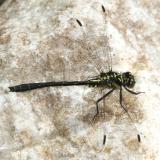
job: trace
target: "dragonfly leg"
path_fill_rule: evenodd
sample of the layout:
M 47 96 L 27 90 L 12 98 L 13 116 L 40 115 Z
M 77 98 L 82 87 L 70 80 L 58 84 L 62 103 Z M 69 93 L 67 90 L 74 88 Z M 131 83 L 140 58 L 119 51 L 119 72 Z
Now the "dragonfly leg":
M 132 94 L 137 95 L 142 93 L 146 93 L 144 92 L 136 92 L 131 90 L 126 87 L 124 87 L 126 90 Z
M 101 101 L 114 91 L 116 89 L 113 89 L 111 90 L 100 98 L 96 101 L 96 113 L 93 119 L 94 120 L 99 113 L 99 108 L 98 103 Z
M 120 89 L 120 104 L 121 106 L 127 114 L 131 121 L 133 122 L 133 121 L 129 113 L 128 114 L 128 110 L 123 106 L 122 100 L 123 102 L 122 91 L 122 86 Z M 139 134 L 137 134 L 137 138 L 139 143 L 141 142 L 141 138 Z M 144 92 L 135 92 L 131 91 L 132 94 L 137 94 L 135 95 L 139 94 Z M 126 88 L 124 88 L 128 91 L 128 87 L 127 90 Z M 130 93 L 130 90 L 129 91 Z M 132 92 L 133 92 L 134 93 L 132 93 Z
M 122 86 L 120 89 L 120 99 L 119 97 L 120 104 L 123 109 L 128 115 L 130 118 L 131 118 L 128 112 L 128 111 L 123 105 L 122 100 L 123 102 L 122 91 Z

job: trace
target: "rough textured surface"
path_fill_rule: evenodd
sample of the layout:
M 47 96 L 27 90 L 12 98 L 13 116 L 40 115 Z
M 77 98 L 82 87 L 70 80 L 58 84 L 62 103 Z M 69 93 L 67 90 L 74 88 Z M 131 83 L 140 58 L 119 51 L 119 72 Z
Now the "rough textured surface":
M 160 159 L 160 124 L 159 120 L 160 110 L 159 103 L 160 105 L 160 49 L 159 45 L 160 37 L 159 31 L 160 15 L 160 2 L 156 0 L 152 2 L 148 0 L 106 1 L 86 1 L 32 0 L 6 0 L 0 7 L 0 118 L 0 159 L 7 160 L 75 160 L 79 159 L 84 160 L 110 159 L 115 160 L 156 160 Z M 103 114 L 94 121 L 92 119 L 95 113 L 95 101 L 101 96 L 102 92 L 106 93 L 107 89 L 103 91 L 86 87 L 45 88 L 24 93 L 9 93 L 6 87 L 23 83 L 47 81 L 76 80 L 83 80 L 96 75 L 101 71 L 107 71 L 109 62 L 108 56 L 111 52 L 113 56 L 113 70 L 123 72 L 128 70 L 135 74 L 137 81 L 135 90 L 145 91 L 145 94 L 137 96 L 124 92 L 124 100 L 128 110 L 131 115 L 134 122 L 131 122 L 119 105 L 118 91 L 113 94 L 101 104 L 101 108 L 105 110 L 105 114 Z M 138 143 L 136 136 L 137 132 L 141 134 L 142 143 Z M 83 23 L 83 29 L 75 22 L 77 18 Z M 102 146 L 104 133 L 106 136 L 106 144 Z M 101 8 L 102 3 L 106 10 L 104 15 Z

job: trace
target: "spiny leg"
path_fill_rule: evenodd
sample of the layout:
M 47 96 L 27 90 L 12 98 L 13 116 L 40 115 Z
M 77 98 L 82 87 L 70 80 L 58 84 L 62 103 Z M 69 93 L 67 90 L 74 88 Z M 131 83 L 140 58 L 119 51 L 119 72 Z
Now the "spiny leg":
M 146 93 L 144 92 L 135 92 L 131 90 L 126 87 L 124 87 L 126 90 L 132 94 L 137 95 L 142 93 Z
M 128 110 L 124 107 L 122 101 L 123 103 L 122 89 L 122 87 L 120 87 L 120 104 L 121 106 L 127 114 L 131 121 L 133 122 L 133 121 L 129 113 L 128 114 Z M 139 143 L 141 142 L 141 139 L 139 134 L 137 134 L 137 138 Z M 139 94 L 144 92 L 137 92 L 137 93 L 132 91 L 133 93 L 131 94 Z M 125 89 L 128 91 L 126 88 Z M 130 93 L 130 90 L 129 91 Z M 137 128 L 136 127 L 136 129 L 137 129 Z
M 105 120 L 105 114 L 106 110 L 105 112 L 106 107 L 105 109 L 106 103 L 105 104 L 105 99 L 104 97 L 102 104 L 103 102 L 102 106 L 103 105 L 102 109 L 102 113 L 101 113 Z M 103 90 L 100 92 L 104 93 Z M 102 95 L 104 95 L 103 93 Z
M 100 98 L 96 101 L 96 108 L 97 112 L 94 117 L 93 119 L 93 121 L 98 114 L 99 114 L 99 110 L 98 103 L 110 94 L 116 89 L 113 89 L 111 90 Z
M 122 87 L 120 87 L 120 100 L 119 98 L 120 104 L 123 109 L 127 114 L 130 118 L 131 118 L 127 110 L 123 105 L 122 100 L 123 102 L 122 91 Z

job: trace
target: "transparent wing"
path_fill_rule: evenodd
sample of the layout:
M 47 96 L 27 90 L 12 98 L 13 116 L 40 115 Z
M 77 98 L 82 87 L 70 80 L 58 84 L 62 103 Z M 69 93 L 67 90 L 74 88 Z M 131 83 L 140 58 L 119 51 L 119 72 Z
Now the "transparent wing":
M 88 52 L 88 62 L 90 62 L 94 64 L 98 73 L 105 72 L 106 72 L 106 67 L 108 72 L 109 69 L 110 71 L 112 67 L 111 66 L 112 64 L 111 57 L 110 53 L 111 49 L 109 46 L 109 43 L 107 35 L 106 35 L 101 32 L 102 34 L 101 36 L 100 33 L 97 37 L 94 32 L 90 31 L 90 28 L 87 28 L 87 25 L 82 25 L 82 24 L 77 18 L 76 20 L 77 22 L 80 27 L 81 31 L 83 34 L 83 36 L 81 40 L 79 40 L 82 45 Z M 106 61 L 107 58 L 107 63 Z
M 98 36 L 94 37 L 91 36 L 95 34 L 90 34 L 90 32 L 88 28 L 87 28 L 85 24 L 81 24 L 83 23 L 79 20 L 78 19 L 76 20 L 81 29 L 83 33 L 83 38 L 81 41 L 81 45 L 82 43 L 84 48 L 85 47 L 88 51 L 88 56 L 90 61 L 95 64 L 96 67 L 99 72 L 106 72 L 106 68 L 107 66 L 108 70 L 112 70 L 112 60 L 111 49 L 109 46 L 109 41 L 107 35 L 105 34 L 106 22 L 106 15 L 104 6 L 100 6 L 102 7 L 102 13 L 104 21 L 104 29 L 103 35 Z M 133 125 L 129 124 L 131 130 L 135 131 L 135 134 L 133 135 L 137 135 L 137 138 L 140 143 L 140 137 L 138 133 L 140 133 L 139 132 L 136 126 L 135 126 L 133 118 L 132 118 L 128 112 L 127 113 L 128 119 L 132 124 Z M 103 105 L 102 109 L 102 113 L 106 114 L 105 113 L 105 100 L 104 100 L 102 105 Z M 106 61 L 102 58 L 106 56 L 107 58 L 107 64 Z M 121 108 L 119 105 L 118 107 L 121 109 Z M 98 45 L 94 44 L 97 43 Z M 110 111 L 109 109 L 109 111 L 108 114 Z M 111 105 L 112 107 L 112 104 Z

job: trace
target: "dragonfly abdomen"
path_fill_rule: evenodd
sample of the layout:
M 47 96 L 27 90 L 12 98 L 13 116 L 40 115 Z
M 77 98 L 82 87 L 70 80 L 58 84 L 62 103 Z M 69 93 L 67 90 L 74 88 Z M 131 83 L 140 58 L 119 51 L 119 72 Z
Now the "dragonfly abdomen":
M 53 82 L 49 82 L 33 83 L 23 84 L 15 86 L 13 86 L 9 87 L 10 91 L 13 92 L 23 92 L 36 89 L 41 88 L 47 87 L 51 87 L 66 86 L 81 85 L 89 85 L 90 82 L 88 81 L 63 81 L 57 82 L 51 81 Z

